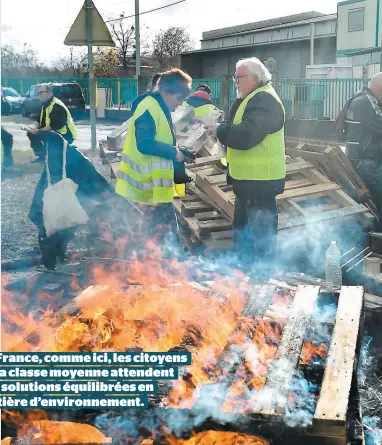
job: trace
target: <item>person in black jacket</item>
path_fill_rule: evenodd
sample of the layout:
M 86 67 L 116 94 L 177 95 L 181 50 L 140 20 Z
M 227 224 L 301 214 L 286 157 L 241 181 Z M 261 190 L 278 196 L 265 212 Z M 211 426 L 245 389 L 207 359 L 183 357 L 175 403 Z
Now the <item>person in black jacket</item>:
M 265 274 L 270 273 L 276 258 L 278 217 L 276 196 L 284 191 L 285 179 L 285 161 L 284 128 L 285 114 L 283 104 L 270 84 L 271 75 L 262 62 L 256 58 L 242 59 L 237 63 L 234 79 L 237 90 L 237 98 L 230 110 L 228 122 L 212 127 L 211 131 L 228 150 L 228 183 L 232 183 L 235 196 L 235 205 L 233 227 L 233 235 L 234 247 L 243 259 L 250 262 L 254 261 L 264 266 Z
M 346 140 L 346 152 L 358 172 L 369 189 L 372 198 L 382 217 L 382 71 L 373 76 L 367 87 L 365 85 L 349 102 L 344 125 Z
M 105 203 L 109 197 L 114 197 L 114 187 L 96 169 L 89 159 L 82 154 L 78 149 L 68 144 L 67 146 L 66 167 L 67 177 L 72 179 L 78 185 L 77 196 L 82 206 L 89 215 L 93 212 L 97 203 Z M 48 185 L 47 180 L 46 166 L 45 165 L 35 191 L 29 215 L 29 219 L 35 224 L 38 229 L 38 235 L 43 264 L 49 269 L 55 269 L 57 261 L 57 259 L 64 259 L 67 246 L 70 240 L 74 237 L 75 229 L 70 229 L 62 230 L 54 234 L 50 237 L 46 237 L 43 215 L 43 200 L 44 192 Z M 63 148 L 64 140 L 61 135 L 53 131 L 48 131 L 41 136 L 49 154 L 48 158 L 49 168 L 52 184 L 56 183 L 62 179 L 63 163 Z
M 64 103 L 56 98 L 53 93 L 52 85 L 48 84 L 40 84 L 39 95 L 42 103 L 42 107 L 38 122 L 35 122 L 34 126 L 25 128 L 33 150 L 38 159 L 36 161 L 44 161 L 45 151 L 45 147 L 43 141 L 43 132 L 52 130 L 60 133 L 71 145 L 76 137 L 76 129 L 72 118 L 69 111 Z

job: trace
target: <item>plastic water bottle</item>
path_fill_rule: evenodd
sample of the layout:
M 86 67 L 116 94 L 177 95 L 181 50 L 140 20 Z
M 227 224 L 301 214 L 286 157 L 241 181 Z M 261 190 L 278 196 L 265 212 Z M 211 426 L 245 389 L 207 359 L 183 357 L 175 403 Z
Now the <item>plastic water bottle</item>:
M 336 241 L 332 241 L 330 246 L 326 252 L 326 258 L 325 277 L 327 288 L 331 290 L 340 289 L 342 285 L 341 259 L 341 253 L 337 246 Z

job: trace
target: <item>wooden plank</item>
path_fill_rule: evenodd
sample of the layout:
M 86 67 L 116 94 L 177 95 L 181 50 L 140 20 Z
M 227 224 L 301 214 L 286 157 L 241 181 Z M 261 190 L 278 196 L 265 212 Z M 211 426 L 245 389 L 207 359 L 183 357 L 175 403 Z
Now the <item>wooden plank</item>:
M 203 124 L 201 124 L 196 128 L 195 128 L 191 134 L 189 136 L 182 144 L 184 147 L 192 149 L 196 143 L 197 141 L 204 140 L 208 137 L 208 132 L 206 128 Z
M 304 177 L 300 179 L 292 179 L 286 180 L 285 185 L 285 190 L 288 190 L 296 188 L 308 186 L 313 184 L 310 180 Z
M 291 163 L 286 165 L 286 173 L 287 175 L 291 175 L 291 174 L 308 170 L 314 168 L 314 164 L 306 161 L 305 162 L 301 162 Z
M 232 249 L 233 247 L 232 239 L 225 239 L 217 240 L 209 238 L 204 240 L 203 241 L 203 245 L 209 250 L 223 250 Z
M 227 220 L 219 219 L 220 220 L 210 221 L 198 221 L 199 233 L 200 236 L 205 236 L 211 232 L 224 231 L 225 231 L 231 227 L 232 225 L 231 221 Z
M 187 170 L 194 170 L 202 166 L 211 165 L 212 165 L 218 162 L 219 160 L 220 159 L 216 156 L 208 156 L 206 157 L 197 158 L 194 164 L 188 164 L 187 166 Z
M 192 216 L 196 214 L 194 213 L 200 212 L 207 211 L 211 210 L 211 206 L 208 204 L 201 201 L 187 201 L 182 203 L 181 209 L 181 213 L 185 215 L 186 216 Z
M 358 215 L 367 211 L 366 207 L 360 204 L 355 204 L 355 205 L 339 209 L 331 210 L 326 212 L 320 213 L 313 213 L 306 217 L 296 217 L 286 221 L 280 221 L 279 230 L 283 230 L 290 229 L 296 227 L 319 222 L 339 219 L 343 219 L 349 217 L 353 217 Z
M 314 309 L 319 292 L 319 286 L 298 286 L 290 311 L 288 321 L 283 331 L 276 355 L 275 359 L 271 362 L 267 375 L 267 380 L 263 391 L 269 391 L 270 398 L 267 402 L 268 408 L 259 410 L 262 415 L 282 415 L 285 410 L 285 406 L 295 372 L 295 367 L 297 366 L 306 332 L 309 326 L 309 322 Z M 271 388 L 277 388 L 277 397 L 273 400 Z M 278 365 L 279 361 L 285 369 L 281 373 Z
M 329 157 L 328 155 L 324 153 L 320 153 L 302 150 L 291 148 L 286 148 L 286 154 L 293 157 L 298 156 L 299 156 L 308 161 L 326 161 L 330 158 Z
M 354 368 L 355 355 L 358 336 L 363 299 L 363 288 L 360 286 L 342 287 L 340 293 L 334 330 L 327 360 L 323 382 L 313 421 L 314 426 L 321 423 L 327 424 L 331 423 L 346 429 L 347 413 L 351 384 Z
M 276 285 L 254 285 L 251 289 L 248 298 L 246 306 L 243 312 L 243 316 L 247 317 L 251 317 L 251 314 L 262 317 L 265 313 L 271 304 L 273 295 L 276 290 Z
M 335 190 L 339 190 L 341 188 L 337 184 L 333 183 L 328 183 L 324 184 L 318 184 L 310 186 L 298 188 L 299 189 L 293 189 L 285 191 L 281 194 L 276 197 L 276 201 L 279 202 L 286 199 L 295 198 L 305 196 L 313 195 L 319 193 L 331 191 Z
M 233 219 L 234 213 L 234 207 L 232 203 L 227 196 L 219 187 L 210 185 L 205 174 L 201 173 L 197 173 L 195 180 L 195 184 L 207 194 L 226 215 L 228 215 L 230 219 Z
M 195 213 L 195 218 L 199 221 L 208 221 L 212 220 L 221 219 L 223 218 L 223 215 L 215 210 L 211 211 L 203 212 L 199 213 Z
M 227 231 L 216 232 L 212 232 L 210 235 L 211 238 L 215 240 L 228 239 L 232 239 L 233 233 L 233 231 L 231 230 L 225 230 Z

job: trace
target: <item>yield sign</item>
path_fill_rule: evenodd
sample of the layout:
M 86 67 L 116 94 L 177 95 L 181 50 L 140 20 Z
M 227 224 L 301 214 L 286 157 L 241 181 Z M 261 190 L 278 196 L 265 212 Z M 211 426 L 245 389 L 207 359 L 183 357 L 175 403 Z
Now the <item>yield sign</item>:
M 84 46 L 90 43 L 95 46 L 116 46 L 107 27 L 99 12 L 93 2 L 92 9 L 92 42 L 88 42 L 87 36 L 86 17 L 87 15 L 86 0 L 65 39 L 64 44 L 70 46 Z

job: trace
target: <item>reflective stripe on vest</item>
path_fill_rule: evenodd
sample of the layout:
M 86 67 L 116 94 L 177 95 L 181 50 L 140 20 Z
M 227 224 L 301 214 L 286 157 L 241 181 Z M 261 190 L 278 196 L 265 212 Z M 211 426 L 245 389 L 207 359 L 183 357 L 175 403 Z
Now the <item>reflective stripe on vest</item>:
M 172 130 L 165 114 L 155 97 L 147 96 L 138 105 L 131 119 L 126 138 L 116 183 L 116 193 L 132 201 L 151 205 L 172 202 L 174 195 L 174 174 L 173 161 L 164 159 L 157 156 L 145 155 L 138 150 L 135 132 L 135 121 L 143 114 L 148 111 L 151 115 L 154 121 L 156 129 L 155 141 L 166 143 L 172 146 L 174 137 Z
M 51 102 L 45 111 L 45 125 L 46 127 L 50 126 L 50 114 L 55 104 L 59 105 L 65 109 L 67 117 L 67 124 L 61 128 L 56 131 L 64 136 L 67 132 L 68 127 L 72 135 L 73 139 L 77 139 L 77 133 L 75 125 L 69 110 L 63 102 L 55 97 L 54 96 Z M 42 108 L 40 116 L 40 125 L 43 118 L 44 109 Z
M 286 173 L 285 158 L 284 125 L 278 132 L 272 134 L 268 134 L 262 142 L 248 150 L 238 150 L 228 146 L 227 153 L 227 159 L 229 167 L 229 174 L 233 179 L 242 180 L 272 180 L 283 179 Z M 273 96 L 280 104 L 283 110 L 285 120 L 285 109 L 279 97 L 271 85 L 267 84 L 251 93 L 244 99 L 238 108 L 234 118 L 233 125 L 237 125 L 241 123 L 247 105 L 250 99 L 260 92 L 264 92 Z

